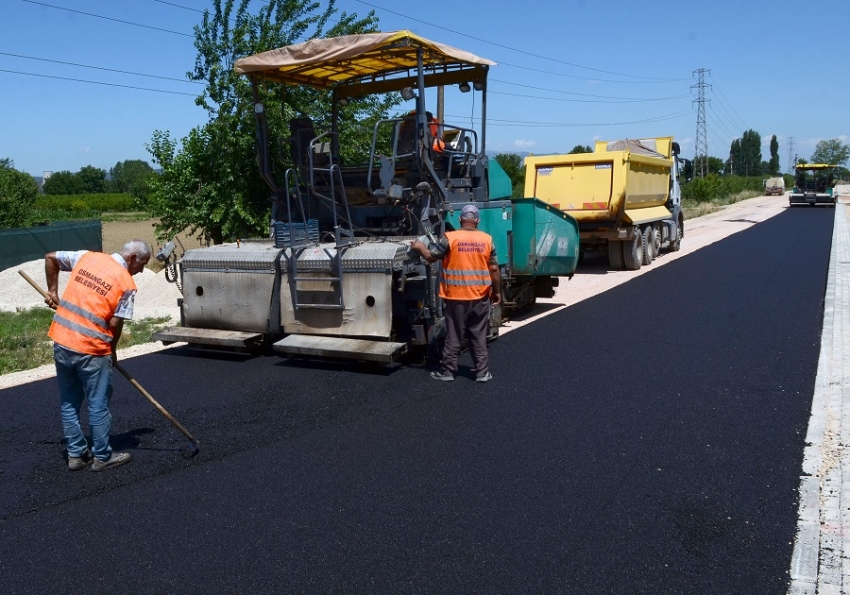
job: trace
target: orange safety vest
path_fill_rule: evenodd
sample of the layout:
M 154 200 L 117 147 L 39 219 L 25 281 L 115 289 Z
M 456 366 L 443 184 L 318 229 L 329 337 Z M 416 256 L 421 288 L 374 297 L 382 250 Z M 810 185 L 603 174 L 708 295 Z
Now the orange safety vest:
M 48 334 L 56 343 L 76 352 L 92 355 L 109 355 L 112 350 L 112 334 L 109 324 L 125 291 L 135 290 L 136 286 L 129 271 L 109 255 L 98 252 L 87 252 L 79 260 L 63 293 Z
M 431 136 L 433 140 L 431 149 L 438 153 L 442 153 L 445 148 L 445 144 L 440 135 L 440 129 L 441 123 L 436 117 L 432 117 L 427 123 Z M 417 112 L 414 110 L 408 113 L 408 116 L 415 116 Z
M 436 153 L 442 153 L 445 147 L 445 143 L 440 136 L 439 127 L 440 129 L 440 120 L 434 118 L 428 122 L 431 135 L 433 139 L 432 148 Z
M 491 236 L 482 230 L 462 230 L 446 232 L 446 236 L 449 242 L 449 249 L 442 263 L 442 273 L 440 283 L 440 297 L 452 300 L 476 300 L 488 296 L 492 285 L 489 268 L 489 263 L 493 245 Z

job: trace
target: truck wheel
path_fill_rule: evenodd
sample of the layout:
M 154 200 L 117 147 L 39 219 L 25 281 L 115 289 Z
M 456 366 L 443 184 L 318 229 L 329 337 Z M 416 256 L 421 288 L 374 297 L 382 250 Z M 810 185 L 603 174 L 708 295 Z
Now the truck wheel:
M 642 261 L 644 265 L 651 265 L 656 253 L 655 230 L 652 225 L 647 225 L 642 232 L 643 236 L 643 244 Z
M 613 240 L 609 240 L 607 243 L 609 263 L 612 270 L 624 270 L 624 265 L 622 242 Z
M 624 266 L 626 270 L 640 270 L 643 261 L 644 251 L 644 237 L 639 229 L 635 229 L 634 239 L 622 242 Z
M 681 242 L 683 235 L 683 222 L 680 218 L 676 227 L 676 239 L 671 241 L 668 248 L 670 252 L 675 252 L 680 250 L 681 246 Z

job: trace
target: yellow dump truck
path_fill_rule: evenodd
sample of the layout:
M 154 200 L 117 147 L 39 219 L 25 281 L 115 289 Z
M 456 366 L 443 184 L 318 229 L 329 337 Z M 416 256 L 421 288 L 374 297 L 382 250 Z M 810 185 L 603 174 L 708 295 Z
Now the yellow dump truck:
M 678 251 L 684 234 L 679 173 L 683 163 L 679 158 L 679 146 L 670 136 L 637 140 L 597 141 L 593 153 L 535 156 L 526 157 L 525 196 L 538 198 L 567 213 L 578 220 L 581 252 L 607 252 L 611 267 L 616 270 L 637 270 L 644 264 L 649 264 L 662 249 Z

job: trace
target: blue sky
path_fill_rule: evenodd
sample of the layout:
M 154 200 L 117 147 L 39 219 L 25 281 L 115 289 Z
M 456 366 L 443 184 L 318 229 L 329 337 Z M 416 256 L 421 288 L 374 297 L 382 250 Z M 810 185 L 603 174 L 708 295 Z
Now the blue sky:
M 750 128 L 761 134 L 765 161 L 771 136 L 777 135 L 783 171 L 789 164 L 789 150 L 808 159 L 819 140 L 837 138 L 850 143 L 850 120 L 847 115 L 850 78 L 841 75 L 847 60 L 839 37 L 850 16 L 848 0 L 811 0 L 805 4 L 788 0 L 717 0 L 713 2 L 552 0 L 530 2 L 431 0 L 425 3 L 402 0 L 337 0 L 338 9 L 363 15 L 374 9 L 384 30 L 408 29 L 427 38 L 461 48 L 499 63 L 489 73 L 487 151 L 548 153 L 569 151 L 574 145 L 626 138 L 674 135 L 686 157 L 693 157 L 697 124 L 696 70 L 704 69 L 708 155 L 726 158 L 731 141 Z M 89 164 L 106 170 L 127 159 L 151 159 L 145 148 L 155 130 L 166 130 L 178 139 L 206 121 L 206 113 L 193 102 L 204 87 L 185 78 L 195 61 L 192 31 L 210 0 L 75 1 L 71 0 L 0 0 L 0 158 L 11 157 L 17 168 L 39 176 L 44 171 L 76 171 Z M 446 93 L 447 122 L 468 122 L 472 109 L 469 96 Z

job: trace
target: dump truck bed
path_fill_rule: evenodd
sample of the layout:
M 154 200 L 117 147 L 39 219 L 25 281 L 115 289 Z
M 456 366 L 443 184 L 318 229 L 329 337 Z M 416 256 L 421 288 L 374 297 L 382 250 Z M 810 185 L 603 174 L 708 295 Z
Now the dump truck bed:
M 535 197 L 573 216 L 583 229 L 596 224 L 609 227 L 615 223 L 635 225 L 670 217 L 671 213 L 665 206 L 669 197 L 671 172 L 674 163 L 671 157 L 671 137 L 652 139 L 654 146 L 646 146 L 647 142 L 623 141 L 616 143 L 599 142 L 594 153 L 536 156 L 526 157 L 526 196 Z

